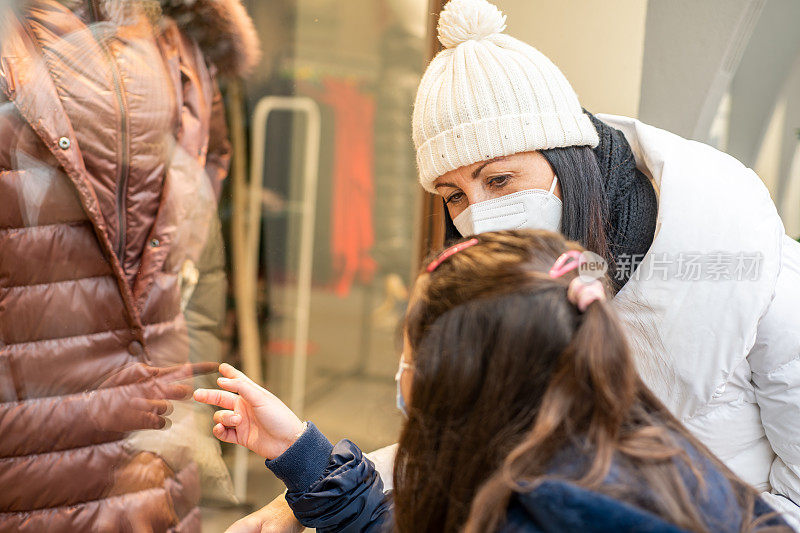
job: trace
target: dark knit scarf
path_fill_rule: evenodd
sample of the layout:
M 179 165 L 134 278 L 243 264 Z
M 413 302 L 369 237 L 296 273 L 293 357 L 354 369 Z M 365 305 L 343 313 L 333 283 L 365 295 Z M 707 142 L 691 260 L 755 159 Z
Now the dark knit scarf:
M 594 150 L 602 177 L 608 206 L 608 236 L 611 252 L 616 264 L 615 271 L 611 273 L 616 285 L 620 287 L 626 283 L 652 243 L 654 235 L 658 205 L 656 194 L 648 177 L 636 168 L 634 157 L 629 144 L 621 132 L 606 124 L 584 110 L 590 118 L 598 133 L 600 141 Z M 461 237 L 445 207 L 445 242 Z
M 616 281 L 621 287 L 626 282 L 651 245 L 654 237 L 658 204 L 654 189 L 648 177 L 637 169 L 632 151 L 622 132 L 604 123 L 586 111 L 598 133 L 600 142 L 594 150 L 601 173 L 608 206 L 608 236 L 612 255 L 616 263 Z

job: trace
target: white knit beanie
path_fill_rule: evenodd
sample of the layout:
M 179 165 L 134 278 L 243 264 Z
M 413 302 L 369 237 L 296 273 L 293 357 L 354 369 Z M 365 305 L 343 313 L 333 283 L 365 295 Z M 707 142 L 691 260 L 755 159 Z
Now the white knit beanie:
M 570 146 L 598 146 L 598 135 L 589 118 L 583 113 L 576 94 L 560 70 L 538 50 L 504 33 L 506 16 L 486 0 L 452 0 L 445 5 L 439 19 L 438 38 L 445 48 L 431 61 L 419 85 L 413 112 L 413 136 L 422 186 L 432 193 L 434 180 L 449 171 L 481 161 L 522 152 Z

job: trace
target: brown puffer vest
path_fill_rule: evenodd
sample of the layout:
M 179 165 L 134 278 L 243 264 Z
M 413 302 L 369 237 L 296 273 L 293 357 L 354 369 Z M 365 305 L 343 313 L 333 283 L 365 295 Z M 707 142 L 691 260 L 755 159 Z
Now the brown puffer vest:
M 188 324 L 182 309 L 196 283 L 197 263 L 216 217 L 216 194 L 227 171 L 229 152 L 222 102 L 213 77 L 216 70 L 236 75 L 252 65 L 257 44 L 251 23 L 238 0 L 194 0 L 157 2 L 36 0 L 29 2 L 22 16 L 7 14 L 0 35 L 0 489 L 0 531 L 196 531 L 200 529 L 198 467 L 192 460 L 172 461 L 141 444 L 149 438 L 133 438 L 129 431 L 150 427 L 130 418 L 131 404 L 147 370 L 189 360 Z

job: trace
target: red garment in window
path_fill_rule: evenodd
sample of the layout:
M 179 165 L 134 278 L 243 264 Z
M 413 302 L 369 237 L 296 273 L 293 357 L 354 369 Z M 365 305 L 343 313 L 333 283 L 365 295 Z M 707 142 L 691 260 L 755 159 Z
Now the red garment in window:
M 370 255 L 370 250 L 374 243 L 374 232 L 372 215 L 373 197 L 374 116 L 375 104 L 372 96 L 361 92 L 354 82 L 332 78 L 328 78 L 323 81 L 325 90 L 321 97 L 322 101 L 333 108 L 335 119 L 335 144 L 334 157 L 331 250 L 336 278 L 334 291 L 341 296 L 347 295 L 356 276 L 365 282 L 370 281 L 376 268 L 376 263 Z

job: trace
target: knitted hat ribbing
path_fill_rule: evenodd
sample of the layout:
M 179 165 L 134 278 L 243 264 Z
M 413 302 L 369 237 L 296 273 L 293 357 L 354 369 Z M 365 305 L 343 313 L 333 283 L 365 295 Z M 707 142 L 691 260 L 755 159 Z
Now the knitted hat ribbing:
M 481 161 L 522 152 L 561 147 L 586 145 L 594 147 L 598 144 L 598 135 L 589 118 L 583 113 L 576 94 L 560 70 L 546 57 L 533 47 L 505 34 L 505 16 L 486 0 L 450 0 L 440 15 L 438 28 L 439 40 L 446 47 L 431 61 L 419 85 L 413 112 L 413 135 L 422 187 L 433 193 L 433 180 L 449 171 Z

